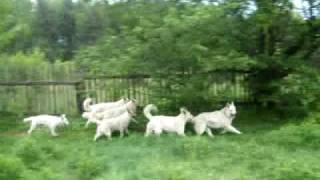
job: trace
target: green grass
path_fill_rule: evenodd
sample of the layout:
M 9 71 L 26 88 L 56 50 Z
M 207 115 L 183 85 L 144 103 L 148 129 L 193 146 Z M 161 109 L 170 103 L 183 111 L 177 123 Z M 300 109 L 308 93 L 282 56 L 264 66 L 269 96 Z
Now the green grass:
M 283 179 L 287 180 L 294 179 L 320 179 L 320 124 L 312 123 L 282 123 L 276 117 L 265 114 L 250 113 L 240 113 L 235 122 L 235 126 L 245 134 L 239 135 L 226 134 L 220 135 L 217 131 L 215 138 L 211 139 L 206 136 L 198 137 L 194 135 L 192 129 L 187 130 L 188 137 L 182 138 L 172 134 L 166 134 L 159 138 L 155 137 L 144 138 L 142 132 L 145 123 L 136 124 L 131 127 L 140 131 L 132 130 L 129 136 L 120 139 L 117 133 L 111 142 L 102 137 L 97 143 L 92 141 L 95 131 L 94 126 L 88 129 L 83 129 L 84 121 L 79 118 L 72 118 L 70 127 L 59 129 L 60 137 L 50 137 L 47 128 L 36 129 L 31 136 L 25 135 L 29 125 L 21 122 L 21 118 L 9 117 L 0 119 L 0 179 L 10 179 L 43 180 L 85 180 L 93 179 L 97 180 L 146 179 L 176 180 L 189 179 L 205 180 L 212 179 L 224 180 L 241 179 L 245 180 L 256 179 Z M 139 117 L 140 122 L 145 118 Z

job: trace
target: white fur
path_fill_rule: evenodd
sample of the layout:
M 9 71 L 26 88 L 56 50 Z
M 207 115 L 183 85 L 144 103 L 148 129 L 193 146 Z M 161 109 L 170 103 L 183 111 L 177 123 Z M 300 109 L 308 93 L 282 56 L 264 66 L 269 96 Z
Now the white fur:
M 194 126 L 195 132 L 199 135 L 201 135 L 206 131 L 209 136 L 213 137 L 212 133 L 210 129 L 211 128 L 219 129 L 223 129 L 223 132 L 230 132 L 238 134 L 242 133 L 232 126 L 232 122 L 235 117 L 236 113 L 236 108 L 233 102 L 230 105 L 229 103 L 222 109 L 217 111 L 211 112 L 205 112 L 198 115 L 193 119 Z
M 86 129 L 88 127 L 90 123 L 97 123 L 95 122 L 99 120 L 96 116 L 95 114 L 97 113 L 91 112 L 83 112 L 82 115 L 83 118 L 87 119 L 87 121 L 85 125 Z
M 148 104 L 144 109 L 144 115 L 150 120 L 147 124 L 146 131 L 145 135 L 146 137 L 153 133 L 159 136 L 163 131 L 168 132 L 174 132 L 181 136 L 185 136 L 184 132 L 185 128 L 185 124 L 193 118 L 192 114 L 184 108 L 180 108 L 180 114 L 177 116 L 153 116 L 150 112 L 153 110 L 157 110 L 156 106 L 152 104 Z
M 30 116 L 32 117 L 24 118 L 23 121 L 26 122 L 31 122 L 31 125 L 29 131 L 28 129 L 28 134 L 31 134 L 34 129 L 39 125 L 43 125 L 48 127 L 50 130 L 52 136 L 56 136 L 58 135 L 55 131 L 56 127 L 59 126 L 64 125 L 68 125 L 69 123 L 65 115 L 66 114 L 64 114 L 60 116 L 55 116 L 44 114 L 45 115 Z
M 90 105 L 92 101 L 92 99 L 90 98 L 86 98 L 83 102 L 83 107 L 84 111 L 89 112 L 91 111 Z
M 135 115 L 136 111 L 136 103 L 132 100 L 130 100 L 130 101 L 123 105 L 118 107 L 111 108 L 102 112 L 84 112 L 82 115 L 83 118 L 87 119 L 87 122 L 85 126 L 86 128 L 91 123 L 97 123 L 97 121 L 99 121 L 103 119 L 106 119 L 116 117 L 126 112 L 126 111 L 130 111 L 131 114 Z
M 136 103 L 132 100 L 129 101 L 121 106 L 112 108 L 99 113 L 96 113 L 96 117 L 100 119 L 106 119 L 118 116 L 122 114 L 127 111 L 128 111 L 132 114 L 135 115 L 136 111 Z
M 97 125 L 96 133 L 94 139 L 95 142 L 100 136 L 104 135 L 108 137 L 111 141 L 112 132 L 115 131 L 120 131 L 120 137 L 123 137 L 124 133 L 124 132 L 128 134 L 128 128 L 130 121 L 132 118 L 132 114 L 131 114 L 127 111 L 116 117 L 105 119 L 104 119 L 101 121 L 97 121 Z
M 92 99 L 91 98 L 87 98 L 83 103 L 84 109 L 86 112 L 101 112 L 108 109 L 118 107 L 124 105 L 127 101 L 125 99 L 121 99 L 117 101 L 113 102 L 107 102 L 101 103 L 90 105 L 92 101 Z

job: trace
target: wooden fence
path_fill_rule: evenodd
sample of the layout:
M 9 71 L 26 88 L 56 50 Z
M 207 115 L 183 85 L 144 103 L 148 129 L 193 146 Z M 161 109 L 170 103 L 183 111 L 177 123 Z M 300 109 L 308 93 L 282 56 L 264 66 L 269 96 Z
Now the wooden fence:
M 78 82 L 79 76 L 77 76 L 75 65 L 71 63 L 63 63 L 57 64 L 43 63 L 36 66 L 30 66 L 8 65 L 0 67 L 0 112 L 10 112 L 22 114 L 36 114 L 40 113 L 57 114 L 63 113 L 76 114 L 78 111 L 76 95 L 76 86 Z
M 2 111 L 18 113 L 29 114 L 47 113 L 52 114 L 59 114 L 64 113 L 75 114 L 78 112 L 77 108 L 76 90 L 76 86 L 77 82 L 64 82 L 42 81 L 34 81 L 30 82 L 20 82 L 0 83 L 0 94 L 1 92 L 0 101 L 0 110 Z
M 94 97 L 95 102 L 112 101 L 117 100 L 122 97 L 125 97 L 138 100 L 140 106 L 146 105 L 149 101 L 151 94 L 150 87 L 152 79 L 147 76 L 137 76 L 133 77 L 121 76 L 107 76 L 101 77 L 92 78 L 94 77 L 86 78 L 83 80 L 84 85 L 84 92 L 85 96 L 90 97 Z
M 171 94 L 167 92 L 169 81 L 167 77 L 163 77 L 152 78 L 146 75 L 141 76 L 112 76 L 82 77 L 77 74 L 74 64 L 54 65 L 42 65 L 42 70 L 39 70 L 39 66 L 32 74 L 28 68 L 25 72 L 17 71 L 12 72 L 17 72 L 24 73 L 24 76 L 17 76 L 20 78 L 11 78 L 8 75 L 4 78 L 0 79 L 0 111 L 28 114 L 37 114 L 41 113 L 56 114 L 64 113 L 75 115 L 81 111 L 81 103 L 85 97 L 93 97 L 95 102 L 113 101 L 122 97 L 135 98 L 141 107 L 153 101 L 161 90 L 161 94 Z M 248 89 L 245 83 L 245 74 L 232 74 L 211 73 L 197 77 L 199 82 L 206 83 L 205 90 L 207 98 L 217 101 L 235 100 L 236 101 L 248 101 L 250 96 Z M 177 87 L 170 87 L 172 91 Z M 191 96 L 199 92 L 192 92 Z
M 145 75 L 146 76 L 134 76 L 130 77 L 124 76 L 114 76 L 92 77 L 84 79 L 84 91 L 85 96 L 89 97 L 94 97 L 96 101 L 95 102 L 111 101 L 116 100 L 122 97 L 135 98 L 139 103 L 139 105 L 143 106 L 152 102 L 150 101 L 158 95 L 152 91 L 154 90 L 161 91 L 160 94 L 167 94 L 171 92 L 165 92 L 168 82 L 166 78 L 155 79 Z M 209 82 L 203 82 L 207 84 L 206 94 L 207 98 L 211 98 L 217 101 L 224 101 L 231 100 L 241 102 L 245 102 L 250 101 L 250 93 L 247 86 L 245 81 L 246 75 L 242 74 L 231 74 L 226 77 L 222 78 L 220 73 L 209 73 L 201 76 L 210 76 L 203 78 L 199 77 L 199 81 L 205 79 Z M 198 91 L 193 93 L 199 93 Z M 191 96 L 195 94 L 190 94 Z

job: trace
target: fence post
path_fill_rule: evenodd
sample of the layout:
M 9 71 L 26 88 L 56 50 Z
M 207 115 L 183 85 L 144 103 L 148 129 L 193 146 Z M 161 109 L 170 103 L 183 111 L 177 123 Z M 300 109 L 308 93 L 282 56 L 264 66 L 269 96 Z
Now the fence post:
M 85 98 L 85 86 L 84 81 L 80 81 L 75 84 L 76 94 L 76 101 L 78 112 L 81 113 L 84 111 L 83 108 L 82 103 Z

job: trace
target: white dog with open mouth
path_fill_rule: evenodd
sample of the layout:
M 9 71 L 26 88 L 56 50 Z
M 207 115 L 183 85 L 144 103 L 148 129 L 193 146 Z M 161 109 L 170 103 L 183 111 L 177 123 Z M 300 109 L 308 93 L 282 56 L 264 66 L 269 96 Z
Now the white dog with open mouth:
M 210 129 L 210 128 L 219 129 L 223 129 L 223 133 L 226 132 L 230 132 L 238 134 L 242 133 L 232 126 L 232 122 L 235 117 L 236 113 L 236 108 L 233 102 L 231 104 L 227 103 L 225 107 L 222 109 L 217 111 L 211 112 L 207 112 L 201 113 L 194 118 L 193 120 L 195 132 L 199 135 L 202 135 L 205 131 L 211 137 L 213 137 L 213 135 Z
M 63 114 L 60 116 L 55 116 L 44 114 L 45 115 L 30 116 L 32 117 L 24 118 L 23 121 L 26 122 L 31 122 L 31 125 L 29 131 L 28 129 L 28 134 L 31 134 L 34 129 L 39 125 L 43 125 L 48 127 L 50 130 L 52 136 L 55 136 L 59 135 L 55 132 L 56 127 L 59 126 L 64 125 L 68 125 L 69 123 L 67 119 L 65 114 Z
M 144 109 L 144 115 L 150 120 L 147 124 L 146 131 L 145 135 L 146 137 L 153 133 L 159 136 L 163 131 L 168 132 L 174 132 L 181 136 L 185 136 L 184 132 L 185 128 L 185 124 L 193 118 L 192 114 L 185 108 L 180 108 L 180 114 L 177 116 L 161 116 L 163 115 L 153 116 L 150 111 L 157 111 L 157 107 L 152 104 L 148 104 Z

